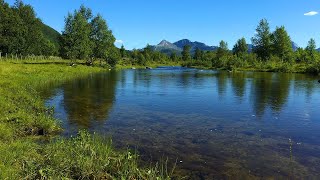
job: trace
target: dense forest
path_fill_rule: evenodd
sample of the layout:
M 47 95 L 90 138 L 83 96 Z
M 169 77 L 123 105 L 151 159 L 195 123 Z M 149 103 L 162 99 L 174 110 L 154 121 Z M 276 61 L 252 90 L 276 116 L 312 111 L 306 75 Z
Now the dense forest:
M 4 2 L 4 0 L 0 0 L 0 52 L 3 54 L 16 54 L 25 56 L 30 55 L 58 55 L 59 48 L 58 44 L 47 37 L 54 37 L 50 34 L 55 30 L 53 30 L 42 23 L 40 19 L 36 17 L 36 15 L 33 9 L 30 5 L 26 5 L 21 1 L 17 0 L 11 8 L 8 3 Z
M 31 6 L 24 4 L 21 0 L 17 0 L 13 6 L 9 6 L 4 0 L 0 0 L 0 51 L 2 55 L 7 54 L 17 54 L 23 56 L 32 55 L 57 56 L 67 59 L 73 60 L 78 59 L 83 60 L 90 65 L 106 63 L 113 67 L 118 64 L 121 66 L 142 66 L 162 64 L 180 64 L 184 66 L 194 67 L 235 70 L 251 70 L 285 72 L 301 72 L 320 73 L 320 57 L 319 53 L 316 49 L 316 43 L 314 39 L 310 39 L 306 48 L 293 49 L 291 39 L 284 26 L 278 27 L 272 32 L 266 19 L 262 19 L 259 23 L 256 29 L 256 33 L 251 40 L 253 49 L 249 49 L 245 37 L 238 40 L 230 51 L 227 42 L 221 41 L 218 48 L 213 51 L 205 51 L 198 48 L 193 53 L 188 45 L 184 47 L 181 53 L 172 52 L 164 54 L 155 50 L 149 45 L 142 49 L 125 50 L 124 46 L 117 48 L 114 44 L 116 39 L 109 28 L 105 19 L 99 14 L 93 15 L 91 10 L 83 6 L 73 12 L 68 14 L 65 18 L 65 26 L 61 35 L 50 27 L 42 23 Z

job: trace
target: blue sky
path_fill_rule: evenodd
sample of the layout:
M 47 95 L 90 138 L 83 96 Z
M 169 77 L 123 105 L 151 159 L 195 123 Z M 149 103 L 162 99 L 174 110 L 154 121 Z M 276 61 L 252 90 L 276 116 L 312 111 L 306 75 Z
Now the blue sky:
M 116 38 L 125 45 L 127 49 L 139 48 L 144 47 L 147 43 L 152 44 L 158 44 L 161 40 L 165 39 L 171 42 L 186 38 L 195 41 L 203 42 L 209 45 L 218 45 L 220 40 L 224 40 L 228 42 L 231 49 L 236 40 L 242 37 L 246 38 L 247 42 L 251 42 L 251 37 L 255 34 L 255 29 L 260 19 L 265 18 L 269 21 L 272 31 L 277 26 L 284 25 L 292 38 L 298 45 L 304 47 L 310 38 L 314 38 L 320 45 L 320 14 L 311 13 L 307 16 L 303 14 L 313 11 L 316 12 L 320 11 L 320 0 L 197 0 L 94 0 L 24 0 L 25 3 L 32 5 L 43 22 L 61 32 L 64 25 L 64 18 L 68 12 L 72 12 L 82 4 L 92 9 L 94 13 L 100 13 L 107 21 L 109 26 L 113 31 Z M 6 0 L 12 5 L 15 0 Z

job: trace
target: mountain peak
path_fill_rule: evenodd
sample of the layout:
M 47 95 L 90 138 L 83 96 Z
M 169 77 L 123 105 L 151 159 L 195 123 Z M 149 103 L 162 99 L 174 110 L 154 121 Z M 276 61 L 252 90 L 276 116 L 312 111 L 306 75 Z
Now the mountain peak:
M 182 40 L 175 42 L 178 43 L 184 44 L 188 44 L 193 43 L 188 39 L 182 39 Z
M 159 46 L 165 46 L 172 45 L 172 43 L 170 43 L 170 42 L 166 40 L 162 40 L 158 45 Z
M 184 46 L 188 45 L 191 47 L 190 52 L 193 53 L 199 48 L 200 49 L 204 51 L 213 51 L 217 49 L 217 47 L 215 46 L 209 46 L 201 42 L 195 41 L 197 42 L 193 42 L 188 39 L 183 39 L 174 43 L 170 43 L 170 42 L 166 40 L 162 40 L 158 45 L 152 46 L 153 48 L 153 50 L 168 54 L 172 54 L 173 52 L 180 55 L 183 50 Z
M 176 42 L 173 44 L 182 49 L 185 47 L 183 46 L 189 45 L 191 47 L 191 51 L 193 52 L 197 49 L 199 48 L 200 49 L 204 51 L 213 51 L 218 47 L 213 46 L 209 46 L 201 42 L 195 41 L 197 42 L 193 42 L 188 39 L 183 39 L 181 40 Z

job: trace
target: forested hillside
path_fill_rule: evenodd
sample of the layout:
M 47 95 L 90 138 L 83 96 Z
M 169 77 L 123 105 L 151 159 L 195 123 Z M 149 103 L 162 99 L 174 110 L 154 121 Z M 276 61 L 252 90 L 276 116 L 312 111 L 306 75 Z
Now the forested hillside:
M 59 48 L 58 44 L 53 36 L 49 38 L 50 34 L 46 34 L 43 32 L 49 32 L 47 27 L 43 28 L 43 24 L 40 19 L 36 17 L 36 14 L 31 5 L 27 5 L 20 1 L 16 1 L 14 5 L 12 6 L 2 0 L 0 0 L 0 50 L 2 54 L 8 53 L 6 54 L 31 55 L 58 55 Z
M 42 24 L 42 32 L 45 38 L 51 41 L 55 46 L 56 47 L 59 49 L 60 49 L 60 42 L 61 34 L 57 31 L 51 27 L 43 23 Z

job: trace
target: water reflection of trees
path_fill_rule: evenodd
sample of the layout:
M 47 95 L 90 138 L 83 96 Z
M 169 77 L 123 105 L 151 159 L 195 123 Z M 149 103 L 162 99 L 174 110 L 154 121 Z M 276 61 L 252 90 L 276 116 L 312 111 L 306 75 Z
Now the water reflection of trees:
M 245 95 L 246 87 L 246 73 L 244 72 L 241 72 L 237 73 L 232 73 L 232 75 L 231 82 L 234 94 L 235 94 L 241 101 L 244 95 Z
M 298 91 L 310 96 L 314 90 L 316 83 L 314 83 L 313 78 L 305 75 L 294 74 L 238 72 L 221 72 L 183 71 L 179 72 L 171 71 L 159 71 L 137 70 L 135 71 L 128 71 L 112 72 L 108 75 L 104 74 L 93 76 L 87 79 L 82 79 L 69 83 L 64 86 L 64 105 L 70 120 L 82 127 L 89 127 L 94 122 L 107 120 L 108 113 L 112 105 L 115 98 L 116 84 L 118 78 L 120 81 L 120 87 L 126 88 L 129 80 L 133 85 L 134 92 L 139 86 L 146 88 L 154 87 L 166 88 L 170 86 L 175 86 L 175 88 L 192 89 L 209 85 L 206 83 L 214 82 L 219 98 L 230 98 L 232 92 L 236 103 L 244 100 L 244 97 L 249 99 L 248 103 L 252 105 L 253 112 L 258 116 L 263 116 L 267 108 L 274 112 L 280 112 L 287 102 L 291 87 L 293 92 Z M 150 93 L 146 89 L 143 93 Z M 159 88 L 154 88 L 155 92 Z
M 226 72 L 220 72 L 216 74 L 217 80 L 217 86 L 219 95 L 221 98 L 225 96 L 226 89 L 227 87 L 228 73 Z
M 287 101 L 289 93 L 291 81 L 292 79 L 292 75 L 288 74 L 265 73 L 253 73 L 253 79 L 251 89 L 251 98 L 253 102 L 253 108 L 255 112 L 258 116 L 262 116 L 264 113 L 266 108 L 269 107 L 275 112 L 280 112 L 284 105 Z
M 319 87 L 319 84 L 317 82 L 317 78 L 315 76 L 302 74 L 295 74 L 293 75 L 295 79 L 294 84 L 294 91 L 304 91 L 306 95 L 307 100 L 309 100 L 313 92 L 316 87 Z
M 291 82 L 294 80 L 294 76 L 292 74 L 270 73 L 264 73 L 236 72 L 219 72 L 215 76 L 217 80 L 217 88 L 219 96 L 223 98 L 229 95 L 226 93 L 228 87 L 231 87 L 233 93 L 235 98 L 241 101 L 247 92 L 251 101 L 253 110 L 258 116 L 262 116 L 268 107 L 275 112 L 280 112 L 287 101 L 289 94 Z
M 107 74 L 106 73 L 95 75 L 89 76 L 91 77 L 75 80 L 64 85 L 64 106 L 68 116 L 70 122 L 77 125 L 81 128 L 87 128 L 91 127 L 92 123 L 97 122 L 102 122 L 106 120 L 109 112 L 112 107 L 115 97 L 117 73 L 115 72 L 111 72 Z

